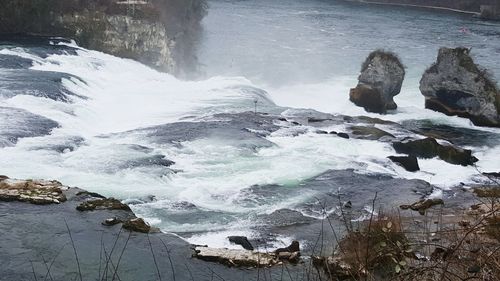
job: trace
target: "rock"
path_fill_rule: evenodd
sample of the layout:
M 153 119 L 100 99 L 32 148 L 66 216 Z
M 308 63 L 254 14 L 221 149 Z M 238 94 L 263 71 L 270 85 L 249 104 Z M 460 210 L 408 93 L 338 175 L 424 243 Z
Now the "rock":
M 348 134 L 346 133 L 340 132 L 336 134 L 338 135 L 336 136 L 338 136 L 342 138 L 348 139 L 350 138 Z
M 411 172 L 415 172 L 420 170 L 417 159 L 415 156 L 409 155 L 411 156 L 389 156 L 388 158 L 393 162 L 401 166 L 406 170 Z
M 444 145 L 440 144 L 433 138 L 424 138 L 426 139 L 413 140 L 402 142 L 394 142 L 393 146 L 397 153 L 402 153 L 421 158 L 432 158 L 437 156 L 448 163 L 465 166 L 473 164 L 479 160 L 472 155 L 471 150 L 463 149 L 450 145 Z
M 343 204 L 343 208 L 351 209 L 352 207 L 352 202 L 350 201 L 348 201 Z
M 315 133 L 318 134 L 328 134 L 328 132 L 323 130 L 316 130 Z
M 109 226 L 113 226 L 117 224 L 122 223 L 122 221 L 116 217 L 114 217 L 112 218 L 107 219 L 101 223 L 103 224 L 101 225 Z
M 397 105 L 393 100 L 394 96 L 400 93 L 401 88 L 405 75 L 404 67 L 399 59 L 394 53 L 378 50 L 371 53 L 362 65 L 361 73 L 358 79 L 358 85 L 350 91 L 350 100 L 358 106 L 363 107 L 367 112 L 384 113 L 388 110 L 396 109 Z
M 282 252 L 287 252 L 291 253 L 296 252 L 300 252 L 300 246 L 299 242 L 294 240 L 288 247 L 284 248 L 280 248 L 274 251 L 278 255 Z
M 384 137 L 395 138 L 395 136 L 387 132 L 372 126 L 352 126 L 348 128 L 351 130 L 351 134 L 355 136 L 357 138 L 371 140 L 378 140 Z
M 440 48 L 437 60 L 430 68 L 426 70 L 420 82 L 420 91 L 425 96 L 426 100 L 425 104 L 426 108 L 441 112 L 451 116 L 458 116 L 468 118 L 476 125 L 481 126 L 487 126 L 500 127 L 500 92 L 495 83 L 490 77 L 487 71 L 476 65 L 470 55 L 470 49 L 464 48 Z
M 229 236 L 228 238 L 230 242 L 241 246 L 245 249 L 248 250 L 254 250 L 254 249 L 253 245 L 249 242 L 248 238 L 244 236 Z
M 481 271 L 481 267 L 477 264 L 470 266 L 467 270 L 468 273 L 475 274 L 480 272 Z
M 4 180 L 9 179 L 7 176 L 1 175 L 0 176 L 0 182 Z
M 334 256 L 325 257 L 321 256 L 312 256 L 311 258 L 314 266 L 318 268 L 322 268 L 329 276 L 335 276 L 336 280 L 349 280 L 353 279 L 357 275 L 355 271 L 351 266 L 338 257 Z
M 483 172 L 482 174 L 488 177 L 500 178 L 500 172 Z
M 130 231 L 144 233 L 149 233 L 151 230 L 152 229 L 150 225 L 145 222 L 142 218 L 136 218 L 125 221 L 123 224 L 123 228 L 128 230 Z
M 410 205 L 401 205 L 400 208 L 404 210 L 410 209 L 414 211 L 418 211 L 421 215 L 425 215 L 426 210 L 434 206 L 439 205 L 444 205 L 444 201 L 441 199 L 423 199 Z
M 76 196 L 79 196 L 93 198 L 98 198 L 105 199 L 106 197 L 101 195 L 97 193 L 85 191 L 81 191 L 77 193 L 76 192 Z
M 266 267 L 271 266 L 277 264 L 279 260 L 277 259 L 276 255 L 268 253 L 264 253 L 246 250 L 212 248 L 203 246 L 197 246 L 194 248 L 194 252 L 193 256 L 201 260 L 220 263 L 228 266 L 251 267 Z
M 81 46 L 86 48 L 105 52 L 117 56 L 135 59 L 154 68 L 170 72 L 179 72 L 178 65 L 190 66 L 196 62 L 193 42 L 197 37 L 200 23 L 206 12 L 206 4 L 205 0 L 178 1 L 83 1 L 52 0 L 48 1 L 4 1 L 0 10 L 0 34 L 20 34 L 47 35 L 74 39 Z
M 298 263 L 300 260 L 300 252 L 281 252 L 276 256 L 281 260 L 286 260 L 292 263 Z
M 86 201 L 77 206 L 76 209 L 79 211 L 84 211 L 105 210 L 118 210 L 131 211 L 130 207 L 128 205 L 124 204 L 118 200 L 113 198 L 105 198 L 103 199 L 99 199 Z
M 326 118 L 321 118 L 313 117 L 309 117 L 308 119 L 308 123 L 315 123 L 324 122 L 332 119 Z
M 23 180 L 9 179 L 8 177 L 2 176 L 0 183 L 0 201 L 17 201 L 26 202 L 39 205 L 52 204 L 58 204 L 66 201 L 67 199 L 62 189 L 67 189 L 67 187 L 63 186 L 60 182 L 56 181 L 32 180 Z

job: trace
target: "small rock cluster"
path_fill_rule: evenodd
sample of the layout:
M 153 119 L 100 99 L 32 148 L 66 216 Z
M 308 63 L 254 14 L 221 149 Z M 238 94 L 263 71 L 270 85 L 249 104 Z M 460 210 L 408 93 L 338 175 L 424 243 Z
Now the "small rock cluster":
M 63 192 L 67 187 L 63 186 L 60 182 L 56 181 L 32 180 L 22 180 L 10 179 L 5 176 L 0 176 L 0 201 L 18 201 L 41 205 L 52 204 L 58 204 L 67 200 L 67 199 Z

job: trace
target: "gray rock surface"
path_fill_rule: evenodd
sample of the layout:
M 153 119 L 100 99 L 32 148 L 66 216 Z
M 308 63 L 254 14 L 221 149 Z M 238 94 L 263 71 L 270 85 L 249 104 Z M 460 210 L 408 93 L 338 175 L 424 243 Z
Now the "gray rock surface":
M 224 265 L 213 263 L 208 264 L 203 261 L 191 258 L 192 252 L 191 246 L 177 236 L 163 233 L 145 233 L 130 232 L 121 228 L 121 224 L 103 226 L 102 222 L 110 218 L 125 221 L 136 218 L 131 210 L 104 209 L 91 212 L 80 212 L 75 209 L 83 201 L 101 196 L 73 187 L 63 191 L 68 200 L 59 204 L 38 205 L 14 201 L 8 202 L 0 201 L 0 281 L 26 281 L 41 280 L 80 280 L 78 267 L 75 254 L 76 249 L 79 262 L 82 280 L 112 280 L 116 266 L 118 267 L 115 280 L 131 281 L 142 280 L 158 280 L 158 273 L 163 280 L 214 280 L 213 276 L 218 276 L 220 280 L 241 280 L 243 274 L 246 280 L 263 280 L 263 273 L 256 270 L 229 268 Z M 296 280 L 286 275 L 282 275 L 281 267 L 267 269 L 265 274 L 273 280 Z M 305 269 L 299 265 L 289 269 L 292 277 Z M 112 256 L 106 270 L 106 256 Z M 0 176 L 0 180 L 7 180 L 6 176 Z M 105 271 L 109 272 L 107 278 L 103 277 Z M 153 251 L 158 267 L 156 267 L 152 252 Z M 47 267 L 50 267 L 50 274 L 47 274 Z
M 398 108 L 392 97 L 400 93 L 405 74 L 404 67 L 398 57 L 394 53 L 377 50 L 371 53 L 362 65 L 361 73 L 358 78 L 359 82 L 356 88 L 351 89 L 350 94 L 350 100 L 357 105 L 363 107 L 366 111 L 378 113 L 386 113 L 387 110 L 392 110 Z
M 440 48 L 437 60 L 430 68 L 426 70 L 420 82 L 420 90 L 426 99 L 426 108 L 441 112 L 450 115 L 468 118 L 476 125 L 481 126 L 489 126 L 500 127 L 500 92 L 497 87 L 495 82 L 491 79 L 487 71 L 475 64 L 470 54 L 470 50 L 466 48 Z

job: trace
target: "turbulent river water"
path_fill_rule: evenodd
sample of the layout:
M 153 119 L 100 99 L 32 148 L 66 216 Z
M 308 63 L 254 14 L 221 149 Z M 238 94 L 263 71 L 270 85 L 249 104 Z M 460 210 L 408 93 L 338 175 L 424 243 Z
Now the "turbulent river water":
M 444 12 L 328 1 L 275 0 L 229 1 L 213 0 L 204 23 L 198 54 L 202 78 L 196 81 L 183 81 L 135 62 L 80 48 L 64 39 L 50 38 L 12 38 L 0 40 L 0 173 L 11 177 L 56 179 L 66 184 L 124 199 L 133 206 L 135 212 L 163 230 L 176 233 L 194 243 L 229 246 L 225 236 L 236 233 L 259 238 L 256 226 L 269 222 L 262 218 L 276 210 L 287 209 L 300 212 L 307 218 L 318 218 L 318 212 L 314 202 L 320 193 L 317 181 L 329 181 L 316 177 L 329 170 L 353 169 L 358 174 L 386 174 L 396 178 L 422 179 L 443 190 L 476 180 L 477 168 L 453 165 L 434 159 L 420 159 L 421 172 L 409 173 L 385 158 L 395 153 L 390 144 L 376 141 L 337 138 L 317 133 L 308 125 L 286 126 L 252 114 L 256 106 L 258 111 L 276 115 L 302 117 L 312 112 L 301 108 L 336 114 L 379 117 L 351 104 L 348 99 L 349 88 L 355 85 L 361 63 L 370 51 L 381 48 L 397 52 L 408 69 L 402 93 L 394 99 L 400 108 L 382 118 L 406 124 L 426 124 L 471 132 L 461 144 L 473 150 L 479 171 L 500 171 L 500 129 L 474 127 L 467 119 L 452 117 L 424 109 L 424 100 L 418 89 L 418 82 L 424 70 L 435 60 L 440 46 L 470 46 L 475 59 L 500 79 L 500 23 L 479 21 L 466 15 Z M 288 241 L 292 236 L 276 232 L 275 241 Z M 344 182 L 343 188 L 357 188 L 356 180 Z M 344 126 L 336 124 L 326 129 L 342 131 Z

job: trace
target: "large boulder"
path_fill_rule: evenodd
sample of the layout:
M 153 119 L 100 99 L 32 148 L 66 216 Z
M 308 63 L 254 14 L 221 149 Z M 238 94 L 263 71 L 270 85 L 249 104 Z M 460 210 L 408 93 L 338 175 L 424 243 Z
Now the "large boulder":
M 426 108 L 441 112 L 451 116 L 458 116 L 468 118 L 476 125 L 481 126 L 489 126 L 500 127 L 500 92 L 497 87 L 495 82 L 491 79 L 486 70 L 476 65 L 470 55 L 470 49 L 464 48 L 440 48 L 437 60 L 430 68 L 426 70 L 420 82 L 420 91 L 425 96 L 426 100 L 425 104 Z
M 398 105 L 393 101 L 393 97 L 400 93 L 405 74 L 404 67 L 399 58 L 394 53 L 378 50 L 371 53 L 362 65 L 361 73 L 358 79 L 358 85 L 354 88 L 350 90 L 350 100 L 358 106 L 363 107 L 367 112 L 384 113 L 388 110 L 396 109 Z

